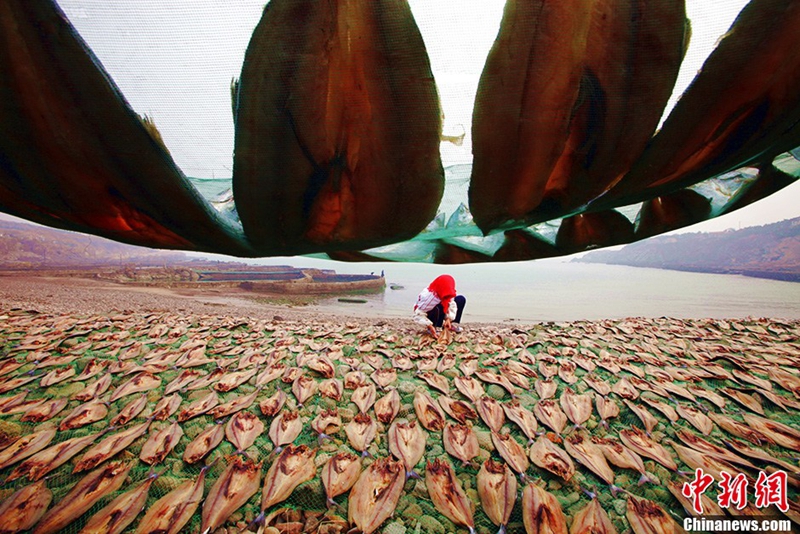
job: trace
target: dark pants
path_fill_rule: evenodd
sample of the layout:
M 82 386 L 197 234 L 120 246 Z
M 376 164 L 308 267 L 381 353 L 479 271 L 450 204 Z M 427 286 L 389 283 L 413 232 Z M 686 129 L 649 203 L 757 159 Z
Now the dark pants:
M 446 316 L 441 303 L 439 303 L 431 310 L 427 314 L 428 319 L 432 322 L 435 327 L 441 327 Z M 460 323 L 466 300 L 465 296 L 459 295 L 452 300 L 458 305 L 458 310 L 455 318 L 454 323 Z

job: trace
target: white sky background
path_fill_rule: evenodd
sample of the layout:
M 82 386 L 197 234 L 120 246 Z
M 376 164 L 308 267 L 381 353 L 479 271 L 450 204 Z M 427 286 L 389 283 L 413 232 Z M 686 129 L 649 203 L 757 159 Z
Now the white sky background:
M 175 160 L 187 175 L 199 177 L 230 177 L 234 137 L 229 86 L 231 79 L 238 76 L 249 39 L 265 4 L 264 0 L 102 0 L 59 0 L 59 4 L 98 57 L 135 110 L 152 116 Z M 427 46 L 445 112 L 445 134 L 467 133 L 463 147 L 443 144 L 442 154 L 445 165 L 470 161 L 469 131 L 472 107 L 478 80 L 490 46 L 496 36 L 505 0 L 409 0 Z M 699 69 L 721 35 L 726 31 L 747 0 L 687 0 L 687 13 L 692 22 L 692 41 L 677 84 L 671 106 Z M 764 224 L 800 215 L 797 201 L 800 183 L 796 183 L 783 191 L 750 207 L 687 229 L 713 231 L 734 227 Z

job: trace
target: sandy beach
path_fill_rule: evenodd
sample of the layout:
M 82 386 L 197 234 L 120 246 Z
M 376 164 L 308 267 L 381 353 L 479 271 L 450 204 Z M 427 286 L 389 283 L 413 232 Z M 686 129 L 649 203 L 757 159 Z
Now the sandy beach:
M 436 340 L 408 319 L 318 313 L 309 307 L 268 304 L 243 291 L 212 292 L 158 287 L 132 287 L 86 279 L 0 275 L 0 489 L 0 512 L 9 525 L 41 532 L 78 532 L 91 522 L 123 521 L 122 533 L 153 524 L 157 515 L 172 517 L 180 532 L 342 534 L 353 529 L 390 534 L 493 532 L 503 523 L 509 533 L 539 533 L 545 521 L 553 532 L 680 532 L 684 519 L 696 514 L 680 488 L 698 468 L 719 482 L 723 471 L 742 474 L 750 485 L 749 501 L 735 516 L 776 522 L 765 532 L 789 532 L 800 523 L 798 502 L 800 433 L 800 321 L 766 319 L 628 319 L 517 324 L 466 324 L 463 332 Z M 757 480 L 783 472 L 787 507 L 755 505 Z M 114 513 L 114 506 L 137 499 L 141 504 Z M 187 512 L 176 512 L 182 502 L 192 503 Z M 89 490 L 102 478 L 104 491 Z

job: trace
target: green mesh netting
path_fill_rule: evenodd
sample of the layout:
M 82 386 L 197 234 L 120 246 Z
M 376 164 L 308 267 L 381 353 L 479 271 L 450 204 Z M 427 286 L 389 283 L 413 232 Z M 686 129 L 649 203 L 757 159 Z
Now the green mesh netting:
M 593 392 L 586 380 L 588 362 L 595 363 L 591 375 L 617 392 L 607 397 L 620 406 L 619 416 L 609 419 L 607 429 L 594 410 L 582 431 L 594 436 L 617 436 L 621 429 L 646 428 L 641 418 L 623 404 L 622 394 L 646 409 L 636 395 L 645 395 L 673 406 L 694 406 L 741 421 L 742 405 L 728 395 L 724 410 L 700 396 L 694 403 L 684 386 L 754 395 L 759 408 L 769 419 L 798 428 L 798 391 L 791 382 L 769 374 L 771 368 L 790 372 L 800 356 L 799 324 L 753 320 L 730 323 L 723 321 L 634 320 L 539 324 L 527 329 L 473 331 L 456 335 L 448 344 L 435 344 L 434 339 L 391 327 L 261 321 L 219 316 L 190 317 L 169 313 L 81 317 L 55 316 L 18 310 L 0 312 L 0 369 L 8 369 L 0 378 L 0 388 L 17 378 L 33 375 L 38 380 L 0 394 L 0 403 L 27 388 L 26 399 L 72 397 L 103 375 L 79 383 L 73 380 L 92 359 L 112 362 L 112 386 L 100 398 L 106 400 L 132 376 L 125 372 L 148 363 L 147 356 L 159 351 L 184 354 L 195 342 L 206 343 L 204 355 L 213 361 L 191 369 L 209 374 L 219 364 L 233 373 L 249 354 L 281 354 L 287 369 L 308 354 L 325 353 L 333 356 L 338 380 L 356 368 L 369 377 L 376 366 L 389 368 L 396 357 L 410 356 L 415 368 L 399 372 L 395 386 L 402 397 L 398 418 L 418 419 L 412 403 L 416 388 L 422 388 L 435 398 L 442 394 L 417 376 L 418 366 L 433 365 L 445 377 L 453 399 L 467 400 L 453 385 L 453 378 L 463 375 L 465 361 L 477 359 L 481 367 L 496 372 L 508 360 L 528 362 L 536 376 L 515 378 L 515 400 L 532 411 L 539 400 L 535 383 L 550 375 L 558 387 L 552 398 L 558 402 L 567 387 L 580 394 Z M 318 521 L 346 523 L 347 494 L 335 498 L 339 506 L 328 509 L 319 473 L 323 462 L 339 449 L 354 452 L 343 428 L 359 410 L 349 401 L 353 391 L 345 388 L 340 402 L 317 394 L 299 407 L 290 384 L 277 379 L 265 384 L 248 410 L 260 417 L 266 428 L 245 454 L 263 464 L 261 480 L 276 456 L 268 434 L 271 418 L 263 416 L 257 405 L 280 388 L 288 395 L 284 409 L 297 409 L 305 425 L 295 443 L 316 449 L 317 476 L 296 488 L 286 501 L 266 511 L 290 509 L 274 518 L 274 522 L 302 522 L 309 532 L 318 532 Z M 480 418 L 472 423 L 482 451 L 471 463 L 466 465 L 445 453 L 441 432 L 428 431 L 425 456 L 415 469 L 421 478 L 408 478 L 394 515 L 381 526 L 383 532 L 461 532 L 463 527 L 454 525 L 435 507 L 425 487 L 425 462 L 439 457 L 451 463 L 473 506 L 476 531 L 493 532 L 497 529 L 484 513 L 475 488 L 480 463 L 489 458 L 504 462 L 492 443 L 488 426 Z M 135 463 L 123 488 L 99 500 L 88 512 L 71 522 L 63 532 L 78 532 L 89 518 L 111 500 L 155 471 L 159 476 L 151 488 L 145 509 L 180 483 L 198 476 L 202 463 L 213 463 L 205 479 L 206 495 L 236 450 L 226 438 L 200 464 L 188 465 L 181 459 L 187 444 L 208 425 L 220 423 L 205 414 L 181 423 L 185 434 L 163 462 L 151 467 L 137 459 L 149 434 L 175 420 L 175 414 L 165 422 L 153 421 L 149 431 L 113 459 Z M 587 468 L 576 461 L 577 472 L 568 482 L 532 464 L 525 474 L 525 483 L 539 484 L 557 497 L 567 518 L 573 518 L 594 492 L 620 533 L 626 530 L 625 493 L 615 493 Z M 655 501 L 677 519 L 686 513 L 665 485 L 670 481 L 682 482 L 694 467 L 682 463 L 668 446 L 681 471 L 675 474 L 651 459 L 644 458 L 647 474 L 658 482 L 638 486 L 639 472 L 614 467 L 614 484 L 629 493 Z M 716 425 L 707 437 L 683 418 L 672 424 L 658 409 L 649 410 L 657 423 L 650 437 L 666 446 L 681 428 L 719 445 L 736 436 Z M 59 424 L 80 402 L 73 400 L 51 420 L 35 424 L 21 422 L 24 412 L 0 415 L 3 436 L 20 436 Z M 57 504 L 85 473 L 71 473 L 83 450 L 44 479 Z M 70 431 L 58 431 L 53 443 L 106 430 L 111 419 L 139 394 L 115 399 L 103 420 Z M 128 426 L 142 423 L 163 396 L 165 387 L 184 370 L 173 366 L 157 373 L 162 385 L 146 392 L 148 405 Z M 338 409 L 343 427 L 321 443 L 309 422 L 324 409 Z M 227 520 L 228 533 L 242 530 L 260 513 L 261 490 Z M 385 425 L 378 423 L 378 433 L 364 460 L 364 468 L 376 458 L 390 456 Z M 796 467 L 796 450 L 772 443 L 748 444 Z M 69 366 L 77 372 L 70 378 L 46 388 L 38 387 L 42 375 Z M 256 376 L 233 390 L 219 395 L 220 403 L 255 391 Z M 485 393 L 505 404 L 512 399 L 507 388 L 484 382 Z M 210 385 L 198 390 L 182 389 L 180 410 L 209 392 Z M 508 532 L 523 532 L 521 501 L 518 497 L 508 527 Z M 570 421 L 559 437 L 540 420 L 538 429 L 563 448 L 562 439 L 574 432 Z M 0 502 L 30 482 L 22 478 L 0 487 Z M 508 419 L 502 428 L 528 450 L 527 437 Z M 632 397 L 616 386 L 623 378 L 633 384 L 640 375 L 646 377 Z M 660 395 L 645 391 L 646 384 L 663 384 L 665 375 L 677 378 Z M 756 392 L 759 378 L 768 384 L 774 400 Z M 200 509 L 184 529 L 195 533 L 200 527 Z M 3 480 L 15 469 L 16 463 L 0 471 Z M 582 366 L 563 366 L 580 354 Z M 706 368 L 709 374 L 704 380 L 691 374 Z M 303 370 L 318 383 L 323 379 L 315 371 Z M 73 357 L 54 366 L 47 366 L 54 358 Z M 788 498 L 796 503 L 797 489 L 792 485 Z M 132 533 L 143 514 L 128 528 Z M 448 354 L 453 366 L 442 365 Z M 23 364 L 12 370 L 11 361 Z M 0 411 L 13 411 L 13 403 Z

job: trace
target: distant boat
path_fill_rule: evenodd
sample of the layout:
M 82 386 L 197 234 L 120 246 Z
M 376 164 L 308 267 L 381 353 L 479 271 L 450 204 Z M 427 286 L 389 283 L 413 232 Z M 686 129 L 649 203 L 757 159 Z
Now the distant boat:
M 398 290 L 405 289 L 403 285 L 398 284 L 394 283 L 390 283 L 389 286 L 390 289 L 394 290 Z
M 338 299 L 339 302 L 350 303 L 366 303 L 367 301 L 366 299 L 356 298 L 351 298 L 343 297 Z

